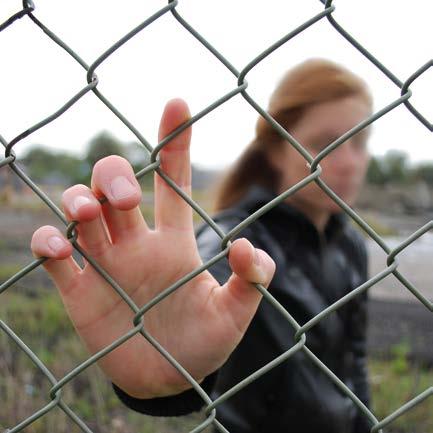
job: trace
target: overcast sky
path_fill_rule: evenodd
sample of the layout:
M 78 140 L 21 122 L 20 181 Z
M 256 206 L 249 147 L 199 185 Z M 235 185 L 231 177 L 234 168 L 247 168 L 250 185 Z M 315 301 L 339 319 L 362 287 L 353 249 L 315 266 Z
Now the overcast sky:
M 174 97 L 182 97 L 189 103 L 193 115 L 236 87 L 236 78 L 176 21 L 169 11 L 124 45 L 97 68 L 98 88 L 132 123 L 152 144 L 156 146 L 158 123 L 165 101 Z M 76 61 L 47 37 L 27 16 L 0 33 L 1 72 L 0 89 L 0 132 L 8 141 L 54 112 L 87 84 L 85 71 Z M 176 11 L 206 38 L 239 70 L 262 51 L 296 27 L 322 10 L 324 6 L 319 0 L 259 0 L 240 1 L 180 0 Z M 351 0 L 335 0 L 334 18 L 402 81 L 433 57 L 432 4 L 430 0 L 363 2 Z M 62 39 L 89 64 L 121 37 L 165 5 L 164 1 L 149 0 L 97 1 L 34 0 L 36 8 L 34 15 Z M 400 90 L 341 36 L 335 30 L 325 18 L 284 45 L 254 68 L 247 76 L 249 94 L 264 108 L 275 85 L 285 70 L 309 57 L 326 57 L 343 64 L 363 77 L 369 83 L 375 98 L 375 110 L 379 110 L 400 96 Z M 205 167 L 220 168 L 228 165 L 237 157 L 253 137 L 257 112 L 239 94 L 193 126 L 192 162 Z M 135 137 L 93 93 L 89 92 L 62 116 L 17 144 L 14 149 L 19 157 L 32 145 L 39 144 L 81 155 L 90 139 L 103 129 L 126 142 L 134 141 Z M 407 151 L 412 161 L 433 160 L 432 134 L 402 105 L 376 123 L 370 142 L 371 153 L 382 156 L 390 148 Z M 413 94 L 411 101 L 429 121 L 433 121 L 433 68 L 429 68 L 411 87 Z M 0 0 L 0 24 L 22 7 L 20 0 Z

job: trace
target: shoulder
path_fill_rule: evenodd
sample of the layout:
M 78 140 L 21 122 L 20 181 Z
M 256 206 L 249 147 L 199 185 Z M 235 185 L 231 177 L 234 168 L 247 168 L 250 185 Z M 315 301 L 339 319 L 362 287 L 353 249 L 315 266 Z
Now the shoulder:
M 226 232 L 230 230 L 240 223 L 249 216 L 247 212 L 242 209 L 234 207 L 220 212 L 212 216 L 212 219 L 218 226 L 222 231 Z M 199 238 L 205 236 L 210 231 L 215 232 L 213 229 L 207 222 L 203 221 L 196 229 L 196 237 Z
M 221 243 L 222 239 L 214 229 L 207 222 L 203 222 L 195 229 L 197 244 L 200 251 L 206 257 L 221 251 Z M 245 209 L 235 207 L 219 212 L 212 217 L 212 219 L 225 236 L 226 234 L 246 220 L 250 215 Z M 268 229 L 258 219 L 252 223 L 242 228 L 230 239 L 234 240 L 243 237 L 247 238 L 256 247 L 263 247 L 266 242 Z
M 239 225 L 249 217 L 250 215 L 247 210 L 238 207 L 234 207 L 219 212 L 212 216 L 212 219 L 222 232 L 227 233 Z M 254 236 L 266 228 L 257 220 L 243 227 L 242 227 L 238 234 L 233 237 L 233 239 L 240 237 L 256 237 Z M 213 228 L 207 222 L 203 222 L 195 229 L 196 236 L 198 240 L 213 237 L 212 233 L 218 236 Z

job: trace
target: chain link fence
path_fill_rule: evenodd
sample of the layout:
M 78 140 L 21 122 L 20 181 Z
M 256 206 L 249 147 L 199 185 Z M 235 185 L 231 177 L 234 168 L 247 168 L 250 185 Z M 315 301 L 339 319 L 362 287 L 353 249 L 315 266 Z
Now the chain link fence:
M 24 0 L 20 10 L 0 25 L 0 32 L 5 31 L 19 19 L 30 20 L 52 40 L 67 52 L 86 71 L 87 85 L 55 112 L 7 142 L 0 134 L 0 140 L 5 149 L 4 157 L 0 162 L 0 170 L 11 170 L 27 184 L 65 225 L 67 237 L 75 248 L 100 274 L 112 287 L 135 314 L 132 330 L 79 365 L 63 377 L 57 379 L 36 355 L 4 321 L 0 320 L 0 327 L 3 333 L 23 351 L 52 385 L 47 399 L 51 401 L 17 425 L 9 427 L 8 433 L 19 432 L 55 408 L 59 408 L 85 433 L 93 432 L 65 402 L 62 396 L 63 389 L 69 382 L 99 359 L 132 337 L 139 333 L 151 343 L 191 384 L 206 404 L 206 419 L 191 431 L 197 433 L 202 431 L 212 424 L 221 432 L 228 432 L 217 418 L 218 405 L 261 376 L 299 351 L 303 352 L 342 392 L 348 396 L 371 423 L 371 432 L 379 432 L 400 416 L 433 394 L 433 385 L 380 421 L 339 378 L 310 351 L 305 333 L 321 320 L 392 273 L 429 311 L 433 311 L 433 304 L 409 281 L 398 271 L 398 254 L 433 227 L 433 220 L 420 228 L 394 249 L 390 248 L 382 238 L 355 212 L 334 193 L 322 180 L 320 162 L 336 148 L 355 134 L 403 103 L 408 110 L 408 115 L 412 115 L 420 122 L 420 126 L 433 132 L 433 126 L 411 103 L 411 84 L 433 65 L 433 58 L 427 61 L 403 81 L 397 77 L 369 51 L 361 45 L 333 18 L 334 7 L 332 0 L 322 1 L 324 7 L 322 11 L 291 31 L 260 54 L 239 71 L 177 12 L 178 0 L 169 0 L 168 4 L 156 12 L 110 47 L 90 65 L 49 29 L 34 15 L 35 5 L 31 0 Z M 261 302 L 270 302 L 287 321 L 287 325 L 295 330 L 296 344 L 271 362 L 245 379 L 213 401 L 187 372 L 142 326 L 142 317 L 150 308 L 168 296 L 188 281 L 228 254 L 231 239 L 239 232 L 273 207 L 311 182 L 315 182 L 387 253 L 387 267 L 301 326 L 282 305 L 277 302 L 261 285 L 255 285 L 265 298 Z M 138 180 L 148 173 L 155 171 L 186 201 L 221 238 L 221 253 L 165 290 L 140 309 L 125 292 L 77 242 L 76 222 L 69 223 L 62 212 L 38 186 L 15 163 L 16 157 L 13 148 L 23 139 L 56 119 L 89 92 L 93 92 L 98 99 L 121 120 L 150 154 L 150 163 L 135 174 Z M 277 132 L 303 155 L 310 168 L 311 174 L 264 206 L 229 232 L 225 234 L 206 212 L 190 198 L 160 169 L 159 152 L 172 138 L 238 94 L 272 125 Z M 330 23 L 330 31 L 336 31 L 399 88 L 399 95 L 395 100 L 369 117 L 330 144 L 314 158 L 248 94 L 246 76 L 252 69 L 280 47 L 319 21 L 326 19 Z M 140 132 L 98 89 L 98 77 L 95 72 L 99 66 L 138 33 L 144 30 L 165 14 L 171 14 L 175 20 L 228 69 L 237 81 L 236 86 L 229 92 L 198 113 L 153 147 Z M 47 258 L 38 258 L 0 285 L 0 296 L 27 274 L 42 264 Z

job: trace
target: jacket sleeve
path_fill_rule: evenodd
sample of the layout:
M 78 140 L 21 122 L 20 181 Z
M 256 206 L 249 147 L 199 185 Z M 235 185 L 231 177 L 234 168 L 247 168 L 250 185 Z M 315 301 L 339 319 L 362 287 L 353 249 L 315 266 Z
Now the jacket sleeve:
M 141 399 L 132 397 L 119 388 L 114 383 L 112 384 L 114 391 L 123 404 L 129 408 L 137 412 L 152 416 L 180 416 L 189 414 L 195 411 L 199 411 L 204 405 L 204 401 L 196 391 L 192 388 L 185 391 L 177 395 L 150 399 Z M 218 376 L 216 371 L 205 378 L 200 385 L 207 394 L 211 392 Z
M 368 377 L 367 360 L 367 322 L 368 292 L 366 291 L 356 297 L 352 305 L 352 309 L 349 320 L 349 325 L 350 345 L 354 360 L 353 373 L 352 377 L 356 394 L 361 401 L 368 407 L 370 406 L 370 393 Z M 361 284 L 368 280 L 368 259 L 365 244 L 363 239 L 358 239 L 357 246 L 361 275 Z M 358 413 L 355 422 L 355 433 L 366 433 L 370 431 L 371 427 L 370 422 L 364 414 Z
M 204 405 L 204 401 L 194 389 L 190 389 L 177 395 L 150 399 L 139 399 L 130 396 L 114 384 L 112 384 L 114 390 L 119 399 L 128 407 L 133 410 L 141 413 L 153 416 L 179 416 L 188 414 L 201 409 Z M 197 239 L 198 249 L 203 262 L 204 263 L 216 255 L 221 251 L 221 240 L 215 232 L 210 227 L 202 225 L 198 230 Z M 227 258 L 223 258 L 208 269 L 220 285 L 224 284 L 227 280 L 231 273 Z M 218 374 L 218 370 L 205 378 L 201 385 L 206 393 L 210 394 L 216 381 Z M 228 224 L 220 225 L 223 231 L 228 231 L 236 223 Z

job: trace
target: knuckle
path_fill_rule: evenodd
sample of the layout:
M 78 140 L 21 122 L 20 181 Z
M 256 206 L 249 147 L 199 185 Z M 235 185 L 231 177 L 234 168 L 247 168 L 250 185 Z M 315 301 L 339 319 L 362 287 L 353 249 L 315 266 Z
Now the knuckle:
M 72 276 L 62 289 L 62 291 L 64 295 L 68 295 L 74 290 L 80 286 L 82 276 L 81 273 L 77 273 Z
M 87 242 L 83 246 L 84 250 L 92 257 L 96 259 L 98 259 L 102 258 L 106 255 L 109 250 L 107 247 L 107 243 L 105 239 L 104 240 L 92 242 L 91 243 Z

